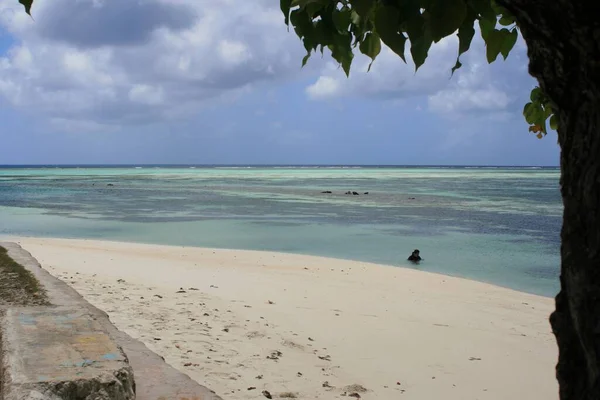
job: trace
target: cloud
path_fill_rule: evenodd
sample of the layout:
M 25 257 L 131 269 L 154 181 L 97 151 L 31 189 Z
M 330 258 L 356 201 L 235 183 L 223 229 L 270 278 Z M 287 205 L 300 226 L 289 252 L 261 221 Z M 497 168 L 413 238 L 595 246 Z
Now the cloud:
M 493 65 L 488 65 L 485 59 L 485 46 L 477 31 L 470 50 L 460 58 L 464 66 L 452 76 L 451 69 L 456 60 L 458 41 L 456 36 L 450 36 L 433 45 L 425 64 L 415 73 L 413 63 L 404 64 L 396 54 L 384 46 L 380 55 L 374 63 L 370 72 L 367 72 L 370 59 L 362 55 L 355 57 L 349 80 L 335 63 L 328 63 L 314 82 L 306 87 L 306 93 L 309 98 L 315 100 L 324 100 L 350 96 L 386 100 L 394 100 L 425 97 L 430 111 L 446 115 L 461 115 L 465 113 L 503 113 L 508 110 L 514 112 L 526 97 L 533 84 L 532 78 L 526 73 L 526 50 L 523 40 L 519 41 L 506 62 L 499 60 Z
M 461 112 L 475 110 L 482 110 L 491 111 L 504 110 L 508 105 L 510 100 L 507 94 L 493 87 L 483 89 L 468 89 L 461 88 L 445 90 L 439 92 L 429 97 L 429 108 L 434 111 L 446 113 Z
M 162 27 L 175 32 L 192 26 L 196 18 L 196 10 L 188 5 L 184 4 L 170 4 L 152 1 L 77 0 L 77 1 L 67 0 L 40 1 L 40 7 L 35 9 L 38 25 L 36 29 L 40 36 L 54 40 L 69 43 L 84 48 L 94 48 L 102 46 L 123 46 L 138 45 L 148 41 L 155 30 Z
M 364 55 L 356 54 L 351 71 L 351 78 L 347 79 L 342 70 L 332 62 L 328 63 L 322 70 L 316 82 L 306 88 L 307 94 L 314 99 L 323 99 L 349 95 L 384 99 L 403 98 L 435 92 L 438 88 L 446 86 L 449 81 L 451 68 L 455 62 L 458 43 L 455 37 L 448 37 L 432 47 L 427 61 L 416 74 L 413 62 L 405 64 L 398 56 L 385 46 L 368 73 L 368 68 L 371 60 Z
M 38 0 L 33 9 L 34 21 L 26 15 L 16 0 L 0 4 L 0 25 L 14 37 L 15 43 L 0 59 L 0 95 L 12 105 L 43 114 L 63 125 L 71 119 L 78 126 L 105 124 L 109 125 L 150 123 L 195 112 L 201 107 L 237 98 L 261 82 L 276 81 L 300 73 L 300 62 L 303 52 L 301 44 L 294 34 L 287 32 L 278 6 L 271 1 L 257 0 L 253 2 L 200 0 Z

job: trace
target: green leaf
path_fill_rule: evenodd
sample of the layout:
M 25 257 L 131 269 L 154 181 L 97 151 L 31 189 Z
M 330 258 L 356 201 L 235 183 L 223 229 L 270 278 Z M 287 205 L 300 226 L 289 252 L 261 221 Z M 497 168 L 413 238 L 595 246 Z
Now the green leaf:
M 428 55 L 428 52 L 431 46 L 433 41 L 429 32 L 425 31 L 423 35 L 414 40 L 411 39 L 411 53 L 413 60 L 415 64 L 415 71 L 417 71 L 424 63 Z
M 351 64 L 354 56 L 352 50 L 351 46 L 352 38 L 350 34 L 341 34 L 336 32 L 334 36 L 333 44 L 328 46 L 332 53 L 333 58 L 340 63 L 346 75 L 349 76 Z
M 360 24 L 361 18 L 358 13 L 354 10 L 352 10 L 350 15 L 352 24 L 357 26 Z
M 556 131 L 558 128 L 558 121 L 556 115 L 557 114 L 553 114 L 550 118 L 549 123 L 549 125 L 551 129 Z
M 459 39 L 459 56 L 469 50 L 471 43 L 475 33 L 474 24 L 476 16 L 470 11 L 460 27 L 457 35 Z
M 496 60 L 497 56 L 499 55 L 502 48 L 503 43 L 504 39 L 504 36 L 501 31 L 497 30 L 492 30 L 487 36 L 485 40 L 486 44 L 486 55 L 488 63 L 491 63 Z
M 324 1 L 322 0 L 292 0 L 291 3 L 291 7 L 295 7 L 298 6 L 301 8 L 303 8 L 312 3 L 324 3 Z
M 537 110 L 534 104 L 535 103 L 529 102 L 524 107 L 523 111 L 523 115 L 529 124 L 533 124 L 536 120 L 535 116 L 537 112 Z
M 531 91 L 530 96 L 531 103 L 532 102 L 539 102 L 541 99 L 543 95 L 542 91 L 540 87 L 536 87 Z
M 33 2 L 33 0 L 19 0 L 19 3 L 23 5 L 27 14 L 31 16 L 31 9 Z M 281 0 L 283 1 L 285 0 Z M 283 9 L 282 10 L 283 12 Z
M 467 0 L 469 5 L 476 13 L 480 15 L 482 19 L 489 21 L 487 22 L 493 21 L 495 24 L 497 14 L 492 7 L 490 0 Z
M 451 72 L 452 76 L 454 74 L 456 70 L 460 69 L 462 67 L 462 63 L 461 63 L 459 58 L 458 57 L 455 65 L 452 69 Z
M 503 34 L 503 39 L 500 51 L 503 56 L 505 60 L 516 43 L 518 37 L 518 33 L 516 28 L 510 31 L 504 28 L 500 32 L 507 32 Z
M 515 23 L 515 21 L 513 17 L 511 16 L 504 15 L 500 18 L 499 23 L 500 25 L 505 26 L 509 26 Z
M 546 103 L 544 105 L 543 103 L 544 109 L 544 119 L 546 119 L 553 115 L 553 111 L 550 105 Z
M 486 40 L 490 33 L 494 31 L 495 27 L 495 19 L 492 21 L 485 19 L 481 19 L 480 18 L 479 23 L 482 39 L 483 37 L 484 41 Z
M 523 110 L 523 114 L 527 122 L 531 125 L 529 129 L 531 132 L 543 134 L 547 133 L 546 126 L 546 122 L 548 109 L 543 109 L 541 102 L 530 102 L 525 105 Z
M 467 7 L 464 0 L 438 0 L 431 3 L 431 7 L 429 10 L 429 25 L 433 41 L 437 43 L 441 39 L 455 32 L 461 26 L 467 15 Z
M 281 10 L 285 17 L 285 24 L 289 26 L 290 11 L 291 5 L 292 0 L 280 0 L 280 6 Z M 18 0 L 22 3 L 26 0 Z M 26 12 L 27 10 L 27 5 L 26 7 Z
M 333 21 L 336 28 L 339 32 L 348 32 L 348 28 L 351 22 L 351 10 L 345 7 L 340 10 L 335 9 L 332 16 Z
M 370 71 L 371 66 L 373 62 L 379 54 L 381 50 L 381 43 L 379 35 L 376 33 L 367 33 L 364 40 L 360 44 L 360 51 L 364 54 L 371 58 L 371 63 L 369 64 L 368 71 Z
M 367 17 L 369 13 L 373 7 L 375 3 L 375 0 L 353 0 L 351 3 L 353 8 L 357 13 L 359 15 L 362 17 Z
M 382 41 L 395 53 L 401 57 L 404 62 L 406 62 L 405 55 L 405 50 L 406 38 L 403 33 L 398 32 L 399 11 L 394 7 L 388 6 L 378 7 L 375 16 L 375 28 Z
M 304 67 L 308 61 L 311 56 L 311 53 L 309 53 L 305 55 L 302 60 L 302 67 Z

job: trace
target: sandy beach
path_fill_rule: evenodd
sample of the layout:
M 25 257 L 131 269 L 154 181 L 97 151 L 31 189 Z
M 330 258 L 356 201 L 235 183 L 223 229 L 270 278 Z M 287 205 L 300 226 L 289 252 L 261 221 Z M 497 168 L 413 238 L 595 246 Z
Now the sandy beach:
M 476 282 L 413 270 L 351 261 L 277 253 L 150 245 L 84 240 L 13 238 L 39 260 L 43 267 L 72 286 L 90 302 L 107 313 L 118 328 L 139 339 L 173 366 L 227 399 L 264 399 L 266 390 L 275 398 L 323 399 L 352 398 L 375 399 L 447 399 L 451 400 L 558 399 L 558 386 L 553 375 L 557 349 L 548 321 L 554 300 Z

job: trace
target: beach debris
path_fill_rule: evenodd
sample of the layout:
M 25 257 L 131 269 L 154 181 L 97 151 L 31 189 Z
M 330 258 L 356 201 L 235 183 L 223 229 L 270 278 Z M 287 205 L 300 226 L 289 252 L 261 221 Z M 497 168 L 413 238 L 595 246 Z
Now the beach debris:
M 312 337 L 308 337 L 308 340 L 312 342 L 314 342 L 314 339 Z
M 278 397 L 281 398 L 296 398 L 298 397 L 296 393 L 292 392 L 281 392 L 283 393 L 279 393 Z
M 229 332 L 229 328 L 225 328 L 221 331 L 228 333 Z
M 328 381 L 326 381 L 322 383 L 322 387 L 327 388 L 332 388 L 334 387 L 330 385 Z
M 352 392 L 365 393 L 369 390 L 363 386 L 359 384 L 353 384 L 351 385 L 345 386 L 342 390 L 349 392 Z
M 210 285 L 210 288 L 218 288 L 218 286 L 212 285 Z
M 209 314 L 208 313 L 204 313 L 203 316 L 209 316 Z
M 318 356 L 319 359 L 326 361 L 331 361 L 331 359 L 330 355 L 325 355 L 327 356 Z
M 259 375 L 255 377 L 256 379 L 261 380 L 263 379 L 263 375 Z
M 481 358 L 475 357 L 471 357 L 470 356 L 469 361 L 481 361 Z
M 189 289 L 188 287 L 188 290 L 193 291 L 198 291 L 199 289 L 194 287 L 190 287 Z
M 192 366 L 192 363 L 190 362 L 186 363 L 184 363 L 184 366 L 188 367 L 186 366 Z
M 423 259 L 420 256 L 420 251 L 417 249 L 416 248 L 408 258 L 408 261 L 410 261 L 414 263 L 417 263 Z
M 163 339 L 156 337 L 152 339 L 156 341 L 160 341 Z
M 252 387 L 248 387 L 247 389 L 248 391 L 255 390 L 256 390 L 256 387 L 250 386 Z
M 356 398 L 360 399 L 361 397 L 359 393 L 355 392 L 352 393 L 347 396 Z
M 271 353 L 271 354 L 265 358 L 272 360 L 278 360 L 281 356 L 282 358 L 282 352 L 281 352 L 277 350 L 272 352 Z
M 156 294 L 152 297 L 156 297 L 162 299 L 163 297 L 163 296 Z
M 397 381 L 396 384 L 397 385 L 401 385 L 401 382 Z
M 126 283 L 126 281 L 122 279 L 118 279 L 117 282 L 120 283 Z
M 177 293 L 187 293 L 185 290 L 181 289 L 176 292 Z
M 272 305 L 275 304 L 273 301 L 269 300 L 268 299 L 268 304 Z
M 300 372 L 297 372 L 297 377 L 301 377 L 304 375 Z
M 272 399 L 272 396 L 270 392 L 266 390 L 263 390 L 262 393 L 263 396 L 269 399 Z

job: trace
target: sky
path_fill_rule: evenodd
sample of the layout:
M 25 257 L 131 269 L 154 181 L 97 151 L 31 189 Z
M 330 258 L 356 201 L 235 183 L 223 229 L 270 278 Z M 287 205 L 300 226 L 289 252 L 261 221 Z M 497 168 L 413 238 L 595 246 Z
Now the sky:
M 457 39 L 454 35 L 434 45 L 425 64 L 416 73 L 410 59 L 406 65 L 385 46 L 368 73 L 369 58 L 356 55 L 349 79 L 328 54 L 315 56 L 301 69 L 304 48 L 292 30 L 288 33 L 277 0 L 35 0 L 32 20 L 15 0 L 3 0 L 0 5 L 0 164 L 315 164 L 468 165 L 559 165 L 559 151 L 554 131 L 541 141 L 529 132 L 521 112 L 535 83 L 527 71 L 526 45 L 520 40 L 507 60 L 487 65 L 484 44 L 477 33 L 470 52 L 461 58 L 463 67 L 451 77 L 450 71 L 456 60 Z

